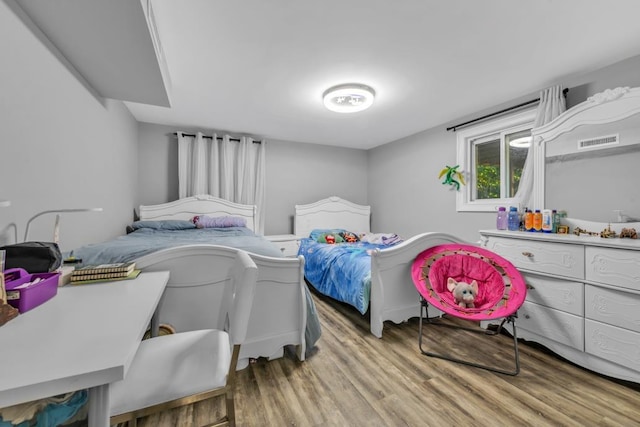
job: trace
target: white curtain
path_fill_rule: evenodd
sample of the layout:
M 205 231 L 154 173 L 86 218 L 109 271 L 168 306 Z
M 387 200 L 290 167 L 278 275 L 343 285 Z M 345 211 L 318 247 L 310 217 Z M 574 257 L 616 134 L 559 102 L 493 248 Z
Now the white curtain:
M 266 198 L 265 191 L 265 161 L 266 141 L 256 141 L 248 137 L 233 138 L 228 135 L 219 137 L 215 134 L 206 138 L 200 131 L 194 137 L 186 135 L 182 132 L 177 132 L 178 142 L 178 164 L 179 194 L 180 198 L 197 195 L 207 194 L 238 203 L 256 205 L 257 209 L 256 222 L 256 232 L 264 235 L 264 211 Z
M 540 101 L 537 108 L 533 126 L 535 128 L 548 123 L 557 117 L 566 110 L 566 102 L 561 86 L 555 86 L 540 92 Z M 513 201 L 518 204 L 522 208 L 526 207 L 533 208 L 532 201 L 533 184 L 535 180 L 533 162 L 533 150 L 534 140 L 529 147 L 518 188 Z

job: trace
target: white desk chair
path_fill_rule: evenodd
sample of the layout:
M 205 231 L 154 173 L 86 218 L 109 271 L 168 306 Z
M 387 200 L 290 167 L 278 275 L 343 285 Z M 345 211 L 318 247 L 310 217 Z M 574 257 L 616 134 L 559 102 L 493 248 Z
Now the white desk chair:
M 217 313 L 217 324 L 208 329 L 194 330 L 156 337 L 142 341 L 125 379 L 112 384 L 110 388 L 111 425 L 128 421 L 130 426 L 135 426 L 137 418 L 180 406 L 187 405 L 218 396 L 226 395 L 226 416 L 210 425 L 219 426 L 235 426 L 234 392 L 236 367 L 241 345 L 246 337 L 257 278 L 257 266 L 245 251 L 216 246 L 209 262 L 217 264 L 219 276 L 210 280 L 220 283 L 220 298 L 209 301 L 213 313 Z M 161 255 L 169 259 L 173 250 L 168 249 Z M 184 306 L 186 316 L 193 308 Z M 145 266 L 144 261 L 136 265 Z M 158 259 L 157 253 L 153 259 Z

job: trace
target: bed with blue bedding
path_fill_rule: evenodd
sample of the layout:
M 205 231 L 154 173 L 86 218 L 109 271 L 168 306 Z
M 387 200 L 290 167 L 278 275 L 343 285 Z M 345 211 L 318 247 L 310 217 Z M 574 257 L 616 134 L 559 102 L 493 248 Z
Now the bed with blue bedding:
M 251 316 L 246 340 L 241 349 L 240 359 L 246 363 L 253 358 L 264 357 L 272 359 L 283 356 L 285 346 L 296 346 L 298 357 L 303 361 L 307 352 L 314 347 L 322 332 L 314 303 L 303 277 L 304 258 L 285 258 L 275 244 L 255 232 L 255 206 L 238 204 L 203 194 L 159 205 L 140 206 L 140 220 L 128 225 L 126 234 L 109 241 L 79 247 L 66 254 L 82 261 L 81 265 L 88 265 L 135 261 L 136 267 L 144 271 L 169 270 L 170 276 L 160 309 L 160 322 L 170 324 L 178 332 L 190 329 L 194 310 L 202 312 L 200 323 L 206 324 L 206 318 L 211 316 L 206 303 L 217 284 L 208 280 L 211 263 L 207 262 L 215 246 L 227 246 L 247 251 L 259 268 L 255 297 Z
M 305 256 L 305 276 L 308 282 L 319 292 L 336 300 L 352 305 L 362 314 L 366 313 L 369 307 L 371 287 L 371 251 L 387 248 L 399 242 L 387 243 L 372 243 L 363 241 L 335 243 L 318 242 L 314 236 L 318 232 L 312 232 L 311 237 L 300 239 L 299 255 Z
M 416 256 L 426 249 L 436 245 L 460 242 L 455 236 L 436 232 L 425 232 L 401 241 L 396 234 L 371 233 L 370 224 L 371 206 L 353 203 L 334 195 L 314 202 L 295 206 L 294 231 L 300 242 L 299 253 L 305 257 L 305 278 L 318 292 L 337 300 L 351 305 L 363 314 L 368 312 L 371 333 L 381 339 L 385 320 L 400 323 L 419 315 L 420 296 L 416 290 L 411 275 L 411 267 Z M 358 236 L 359 243 L 340 243 L 335 241 L 327 243 L 327 239 L 318 239 L 318 233 L 329 233 L 336 231 L 341 232 L 348 231 Z

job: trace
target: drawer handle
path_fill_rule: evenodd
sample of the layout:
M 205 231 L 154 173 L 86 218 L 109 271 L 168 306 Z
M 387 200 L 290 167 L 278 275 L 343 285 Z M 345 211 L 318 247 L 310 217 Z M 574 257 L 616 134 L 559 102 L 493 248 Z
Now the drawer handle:
M 525 251 L 526 252 L 522 252 L 522 255 L 526 257 L 531 258 L 534 256 L 533 253 Z
M 525 319 L 530 319 L 530 315 L 527 314 L 523 317 L 525 317 Z
M 526 283 L 526 288 L 529 290 L 535 290 L 535 287 L 533 285 L 527 284 Z

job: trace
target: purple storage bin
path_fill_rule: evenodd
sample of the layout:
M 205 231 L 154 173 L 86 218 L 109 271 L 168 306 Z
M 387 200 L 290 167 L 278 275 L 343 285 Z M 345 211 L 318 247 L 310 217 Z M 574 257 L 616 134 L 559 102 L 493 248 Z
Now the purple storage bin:
M 56 272 L 50 273 L 38 273 L 30 274 L 25 270 L 21 268 L 13 268 L 4 271 L 5 279 L 5 286 L 7 293 L 7 302 L 21 313 L 25 312 L 40 305 L 53 297 L 57 294 L 58 282 L 60 273 Z M 23 285 L 30 284 L 27 286 Z

